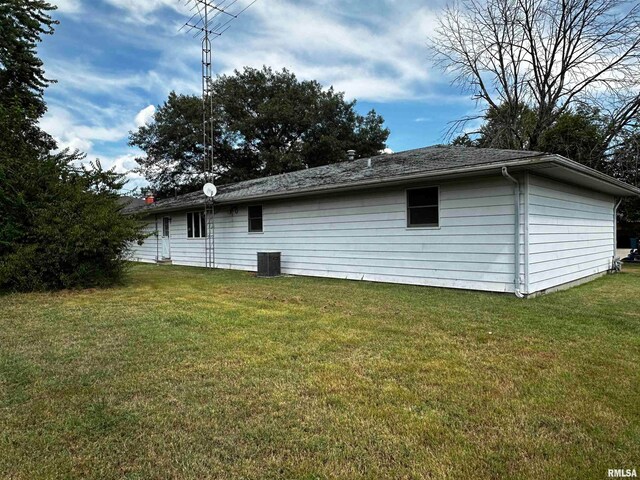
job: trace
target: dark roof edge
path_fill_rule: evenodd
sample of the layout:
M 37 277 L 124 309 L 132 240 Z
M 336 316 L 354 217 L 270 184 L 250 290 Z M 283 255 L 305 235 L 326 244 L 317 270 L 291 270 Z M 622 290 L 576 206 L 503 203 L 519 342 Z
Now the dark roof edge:
M 569 159 L 556 154 L 540 154 L 525 158 L 505 160 L 477 165 L 454 168 L 449 168 L 392 177 L 386 177 L 369 180 L 311 187 L 300 189 L 290 192 L 278 192 L 244 197 L 240 199 L 214 202 L 219 205 L 232 204 L 315 195 L 325 192 L 341 192 L 364 189 L 382 185 L 392 186 L 409 182 L 438 178 L 451 178 L 462 177 L 473 174 L 481 174 L 499 170 L 505 166 L 511 168 L 524 168 L 535 165 L 552 163 L 577 172 L 627 192 L 627 196 L 640 196 L 640 189 L 625 183 L 596 170 Z M 140 213 L 150 214 L 184 210 L 199 204 L 201 202 L 193 202 L 188 204 L 163 208 L 159 207 L 141 211 Z
M 283 193 L 272 193 L 242 198 L 242 202 L 258 200 L 266 200 L 278 198 L 288 198 L 300 196 L 312 195 L 326 191 L 333 192 L 341 192 L 366 188 L 373 187 L 381 184 L 386 185 L 394 185 L 431 178 L 438 178 L 463 176 L 467 174 L 479 173 L 499 169 L 504 165 L 518 167 L 536 163 L 540 163 L 542 156 L 538 155 L 518 160 L 508 160 L 478 165 L 455 168 L 447 168 L 436 170 L 405 175 L 394 176 L 356 182 L 351 182 L 339 184 L 325 185 L 317 187 L 311 187 Z M 220 204 L 238 203 L 238 200 L 232 200 L 218 203 Z
M 520 159 L 513 159 L 477 165 L 455 168 L 449 168 L 394 177 L 386 177 L 373 180 L 336 184 L 297 190 L 289 193 L 273 193 L 243 198 L 242 201 L 268 200 L 278 198 L 288 198 L 316 194 L 324 191 L 341 192 L 372 187 L 380 184 L 393 185 L 430 178 L 463 176 L 467 174 L 480 173 L 500 168 L 504 166 L 517 168 L 538 164 L 552 162 L 567 168 L 573 169 L 626 191 L 631 195 L 640 196 L 640 189 L 623 182 L 603 173 L 574 161 L 556 154 L 542 154 Z M 239 203 L 237 201 L 220 202 L 220 204 L 231 203 Z
M 280 199 L 314 195 L 326 192 L 343 192 L 374 187 L 382 184 L 391 186 L 421 180 L 435 178 L 453 178 L 478 173 L 490 172 L 494 169 L 497 173 L 501 167 L 506 165 L 510 167 L 521 167 L 544 162 L 540 162 L 546 155 L 536 155 L 522 159 L 501 161 L 478 165 L 455 168 L 447 168 L 426 172 L 416 173 L 408 175 L 400 175 L 393 177 L 385 177 L 371 180 L 319 186 L 300 189 L 290 192 L 278 192 L 244 197 L 240 199 L 216 202 L 217 205 L 233 204 L 264 200 Z M 193 207 L 197 202 L 185 205 L 152 208 L 146 211 L 140 212 L 149 214 L 184 210 Z

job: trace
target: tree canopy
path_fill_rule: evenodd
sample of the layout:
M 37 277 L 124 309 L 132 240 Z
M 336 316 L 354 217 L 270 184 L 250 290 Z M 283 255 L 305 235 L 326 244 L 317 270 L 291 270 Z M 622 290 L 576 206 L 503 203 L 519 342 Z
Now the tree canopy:
M 213 83 L 214 115 L 213 121 L 216 127 L 213 149 L 214 173 L 218 182 L 227 183 L 303 169 L 345 160 L 347 150 L 356 150 L 358 156 L 375 155 L 385 148 L 389 132 L 384 126 L 384 119 L 373 110 L 366 115 L 360 115 L 355 111 L 356 101 L 345 101 L 343 93 L 323 88 L 317 81 L 299 81 L 294 74 L 286 70 L 274 71 L 270 68 L 257 69 L 246 67 L 232 75 L 219 76 Z M 192 190 L 203 182 L 202 108 L 201 99 L 195 96 L 181 95 L 172 92 L 165 103 L 158 108 L 151 123 L 130 134 L 130 144 L 143 150 L 144 156 L 137 158 L 141 172 L 160 196 Z
M 42 34 L 51 34 L 56 23 L 48 13 L 56 8 L 46 2 L 30 0 L 0 1 L 0 170 L 0 289 L 26 290 L 104 285 L 119 280 L 124 268 L 129 242 L 142 239 L 139 225 L 135 218 L 122 216 L 118 193 L 124 182 L 123 176 L 102 169 L 97 161 L 92 168 L 81 168 L 73 166 L 85 157 L 80 153 L 65 151 L 54 153 L 55 141 L 39 128 L 37 122 L 47 109 L 42 95 L 50 81 L 44 77 L 43 66 L 35 51 Z

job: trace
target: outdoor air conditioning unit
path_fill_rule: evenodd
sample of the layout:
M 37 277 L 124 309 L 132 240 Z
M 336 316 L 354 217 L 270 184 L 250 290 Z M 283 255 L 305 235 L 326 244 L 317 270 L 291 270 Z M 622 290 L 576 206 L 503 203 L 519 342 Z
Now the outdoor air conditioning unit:
M 257 257 L 257 261 L 258 265 L 257 274 L 258 277 L 275 277 L 281 275 L 281 252 L 258 252 Z

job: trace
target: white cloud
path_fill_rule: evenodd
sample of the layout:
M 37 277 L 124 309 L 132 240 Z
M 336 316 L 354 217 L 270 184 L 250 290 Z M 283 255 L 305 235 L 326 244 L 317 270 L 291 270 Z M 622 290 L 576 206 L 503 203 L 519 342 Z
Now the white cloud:
M 166 0 L 106 0 L 106 3 L 113 5 L 113 6 L 127 11 L 132 14 L 144 16 L 164 8 L 169 8 L 176 11 L 182 10 L 181 5 L 187 3 L 186 1 Z
M 215 73 L 228 73 L 246 66 L 260 67 L 267 64 L 275 69 L 288 68 L 301 78 L 318 80 L 326 86 L 333 85 L 338 90 L 346 92 L 347 97 L 373 101 L 416 100 L 431 100 L 431 86 L 446 82 L 440 75 L 433 76 L 427 57 L 426 40 L 435 27 L 439 7 L 416 0 L 399 1 L 379 0 L 337 6 L 322 0 L 310 0 L 303 3 L 292 0 L 260 0 L 231 24 L 231 29 L 213 43 Z M 199 92 L 200 41 L 191 34 L 178 33 L 179 26 L 190 16 L 190 5 L 172 0 L 156 0 L 141 2 L 129 0 L 104 0 L 122 11 L 119 21 L 107 23 L 114 33 L 137 47 L 150 49 L 159 53 L 158 65 L 152 70 L 113 76 L 108 72 L 88 72 L 83 67 L 73 82 L 76 88 L 97 88 L 103 91 L 122 89 L 122 94 L 136 87 L 152 92 L 174 89 L 186 93 Z M 250 0 L 239 0 L 231 10 L 240 10 Z M 131 29 L 130 22 L 143 22 L 135 29 Z
M 143 109 L 136 115 L 135 120 L 136 127 L 141 127 L 145 125 L 152 119 L 154 115 L 156 110 L 154 105 L 150 105 Z
M 48 111 L 40 122 L 43 129 L 55 138 L 58 143 L 60 148 L 77 148 L 85 152 L 91 150 L 95 141 L 114 142 L 126 138 L 129 130 L 133 126 L 131 122 L 117 125 L 104 125 L 98 122 L 102 119 L 96 118 L 92 121 L 82 122 L 67 110 L 59 106 L 49 106 Z
M 353 9 L 350 15 L 328 8 L 325 2 L 307 2 L 303 4 L 286 0 L 272 0 L 267 2 L 258 2 L 253 8 L 254 23 L 249 31 L 240 23 L 232 34 L 234 41 L 223 37 L 219 42 L 224 44 L 215 57 L 225 73 L 246 65 L 257 67 L 266 64 L 278 69 L 286 66 L 299 76 L 318 80 L 325 85 L 334 85 L 338 90 L 345 91 L 348 97 L 374 101 L 386 101 L 422 98 L 427 93 L 429 84 L 440 80 L 431 76 L 426 59 L 426 37 L 435 22 L 435 12 L 416 2 L 397 4 L 384 13 L 365 4 Z
M 86 153 L 86 159 L 79 163 L 87 165 L 99 157 L 102 166 L 106 169 L 114 168 L 115 172 L 126 174 L 129 180 L 128 188 L 132 188 L 146 185 L 144 179 L 137 173 L 132 171 L 138 167 L 135 161 L 136 154 L 127 148 L 125 153 L 116 156 L 104 155 L 96 147 L 97 142 L 113 143 L 126 141 L 129 131 L 145 123 L 155 113 L 155 108 L 151 105 L 139 111 L 136 116 L 117 124 L 112 124 L 112 118 L 117 115 L 117 111 L 105 109 L 100 116 L 94 111 L 90 111 L 90 118 L 83 118 L 78 114 L 73 113 L 64 107 L 55 104 L 50 106 L 40 123 L 42 129 L 52 135 L 58 144 L 60 150 L 68 148 Z
M 83 10 L 83 6 L 80 0 L 57 0 L 55 3 L 57 7 L 57 11 L 63 14 L 75 14 L 79 13 Z
M 327 87 L 332 85 L 351 99 L 379 102 L 406 100 L 443 103 L 460 102 L 465 97 L 441 93 L 447 79 L 434 74 L 427 58 L 426 40 L 433 30 L 440 5 L 420 0 L 371 0 L 367 2 L 328 2 L 324 0 L 259 0 L 256 4 L 233 23 L 230 30 L 214 42 L 214 73 L 229 73 L 246 65 L 258 68 L 268 65 L 275 69 L 288 68 L 302 79 L 315 79 Z M 156 111 L 152 104 L 162 102 L 170 91 L 200 94 L 200 40 L 177 30 L 189 15 L 189 7 L 176 0 L 102 0 L 116 10 L 101 11 L 101 16 L 90 15 L 95 3 L 78 0 L 57 0 L 63 13 L 86 12 L 86 26 L 96 29 L 97 38 L 108 38 L 115 44 L 129 46 L 141 59 L 124 64 L 120 53 L 116 64 L 106 48 L 98 44 L 86 45 L 93 54 L 74 57 L 66 54 L 44 59 L 48 76 L 60 81 L 47 90 L 50 111 L 42 122 L 43 128 L 54 136 L 62 147 L 68 146 L 88 153 L 88 158 L 100 157 L 105 165 L 112 165 L 122 172 L 131 170 L 134 155 L 126 143 L 128 131 L 145 124 Z M 237 0 L 238 8 L 248 4 L 250 0 Z M 129 174 L 134 181 L 141 181 L 135 175 Z

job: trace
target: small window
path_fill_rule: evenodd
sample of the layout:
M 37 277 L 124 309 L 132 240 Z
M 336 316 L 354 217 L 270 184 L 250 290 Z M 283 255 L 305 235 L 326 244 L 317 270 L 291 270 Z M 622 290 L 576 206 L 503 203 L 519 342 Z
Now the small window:
M 187 214 L 187 238 L 202 238 L 206 237 L 206 221 L 204 212 L 191 212 Z
M 248 232 L 263 232 L 263 217 L 262 205 L 256 206 L 248 206 Z
M 170 217 L 163 217 L 163 221 L 162 234 L 163 237 L 169 237 L 170 235 Z
M 408 227 L 437 227 L 439 224 L 439 191 L 438 187 L 430 187 L 428 188 L 422 188 L 407 190 L 407 223 Z

